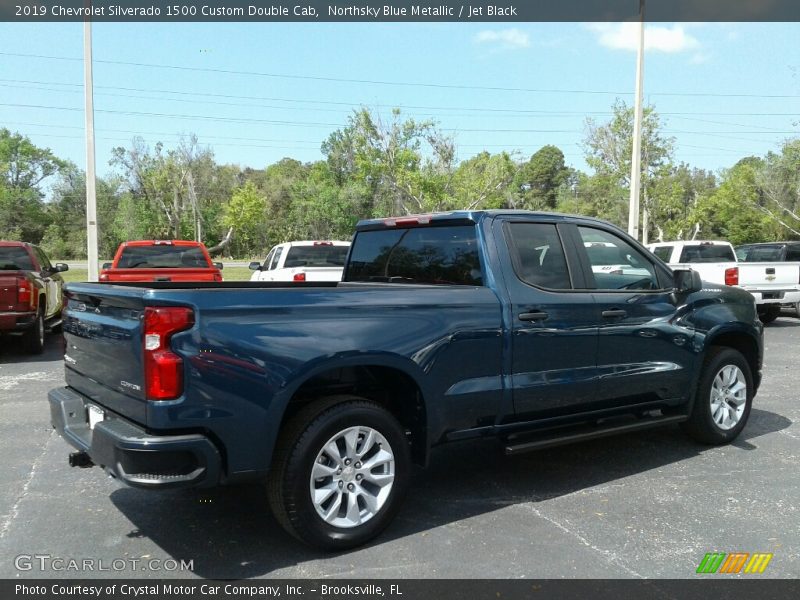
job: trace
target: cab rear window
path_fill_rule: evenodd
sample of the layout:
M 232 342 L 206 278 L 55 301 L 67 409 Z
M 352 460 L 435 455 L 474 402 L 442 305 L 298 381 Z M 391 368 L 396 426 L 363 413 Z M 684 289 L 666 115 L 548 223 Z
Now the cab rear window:
M 483 285 L 483 277 L 474 225 L 460 226 L 450 226 L 386 229 L 359 232 L 354 239 L 349 262 L 343 280 L 351 282 L 378 282 L 459 285 Z
M 683 247 L 679 261 L 681 263 L 702 263 L 725 262 L 736 262 L 736 256 L 730 246 L 713 244 L 700 244 Z
M 27 251 L 21 247 L 7 246 L 9 247 L 0 247 L 0 270 L 33 270 L 33 263 Z
M 127 246 L 122 252 L 117 267 L 122 269 L 145 268 L 212 268 L 200 248 L 195 247 L 158 245 L 156 246 Z

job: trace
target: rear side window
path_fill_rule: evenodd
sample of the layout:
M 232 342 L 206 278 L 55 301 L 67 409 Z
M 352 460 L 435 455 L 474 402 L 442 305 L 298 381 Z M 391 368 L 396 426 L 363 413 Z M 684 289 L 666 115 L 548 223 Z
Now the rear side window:
M 770 245 L 768 246 L 745 246 L 741 247 L 737 250 L 737 254 L 740 261 L 745 262 L 771 262 L 780 261 L 783 247 L 779 245 Z
M 117 267 L 126 269 L 139 268 L 212 268 L 199 247 L 174 246 L 166 245 L 155 245 L 153 246 L 129 246 L 124 249 L 120 257 Z
M 24 248 L 10 246 L 8 247 L 0 247 L 0 270 L 33 270 L 33 263 L 28 253 Z
M 555 225 L 550 224 L 517 222 L 508 224 L 507 229 L 510 239 L 510 248 L 512 256 L 512 262 L 517 276 L 524 282 L 539 287 L 551 289 L 568 289 L 572 287 L 564 251 Z
M 459 226 L 424 227 L 403 229 L 386 229 L 358 232 L 353 241 L 351 255 L 343 281 L 356 282 L 377 282 L 470 285 L 483 285 L 483 277 L 474 225 Z
M 732 262 L 736 261 L 736 256 L 731 248 L 726 245 L 704 244 L 699 244 L 695 245 L 688 245 L 683 247 L 679 261 L 681 263 L 699 263 Z
M 320 245 L 310 246 L 292 246 L 289 250 L 284 263 L 284 268 L 309 267 L 343 267 L 348 250 L 347 246 Z
M 660 246 L 653 249 L 653 254 L 657 257 L 663 261 L 668 263 L 671 257 L 674 246 Z
M 795 245 L 787 246 L 786 261 L 795 262 L 800 262 L 800 246 Z

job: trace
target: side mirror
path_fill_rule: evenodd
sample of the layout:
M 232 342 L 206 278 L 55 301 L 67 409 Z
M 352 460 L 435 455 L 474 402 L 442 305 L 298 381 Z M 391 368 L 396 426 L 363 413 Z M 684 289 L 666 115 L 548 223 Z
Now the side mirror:
M 692 293 L 702 290 L 702 281 L 698 272 L 691 269 L 676 269 L 673 271 L 674 281 L 674 287 L 676 292 L 685 294 Z
M 112 264 L 111 262 L 106 262 L 102 264 L 102 270 L 109 269 L 111 268 Z
M 65 272 L 69 270 L 69 266 L 67 264 L 63 263 L 56 263 L 55 266 L 54 271 L 57 272 Z
M 248 268 L 251 270 L 256 271 L 261 270 L 261 263 L 259 262 L 250 262 Z
M 216 268 L 220 270 L 222 270 L 224 266 L 222 262 L 214 262 L 213 265 Z

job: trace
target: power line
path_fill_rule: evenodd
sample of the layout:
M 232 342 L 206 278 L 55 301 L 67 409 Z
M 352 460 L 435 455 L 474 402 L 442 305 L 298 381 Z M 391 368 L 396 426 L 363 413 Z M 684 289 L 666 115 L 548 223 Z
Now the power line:
M 473 90 L 542 93 L 585 94 L 629 96 L 630 92 L 603 90 L 511 87 L 499 86 L 485 86 L 420 82 L 376 80 L 288 74 L 201 67 L 193 67 L 178 65 L 147 63 L 101 59 L 97 59 L 93 62 L 104 64 L 187 71 L 288 79 L 391 86 L 410 87 L 421 87 L 447 89 L 468 89 Z M 800 98 L 798 94 L 764 94 L 701 92 L 649 92 L 647 96 L 696 97 L 766 98 Z M 83 58 L 19 53 L 0 52 L 1 56 L 80 62 Z

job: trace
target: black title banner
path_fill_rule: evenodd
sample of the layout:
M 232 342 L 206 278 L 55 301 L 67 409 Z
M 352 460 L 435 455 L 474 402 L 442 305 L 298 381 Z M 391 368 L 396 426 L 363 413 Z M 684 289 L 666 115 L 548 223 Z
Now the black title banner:
M 88 19 L 99 22 L 202 22 L 520 22 L 577 21 L 581 22 L 622 21 L 639 20 L 642 9 L 646 22 L 748 22 L 781 21 L 796 22 L 800 20 L 800 0 L 525 0 L 486 2 L 331 1 L 269 2 L 249 0 L 0 0 L 0 20 L 11 22 L 74 22 Z

